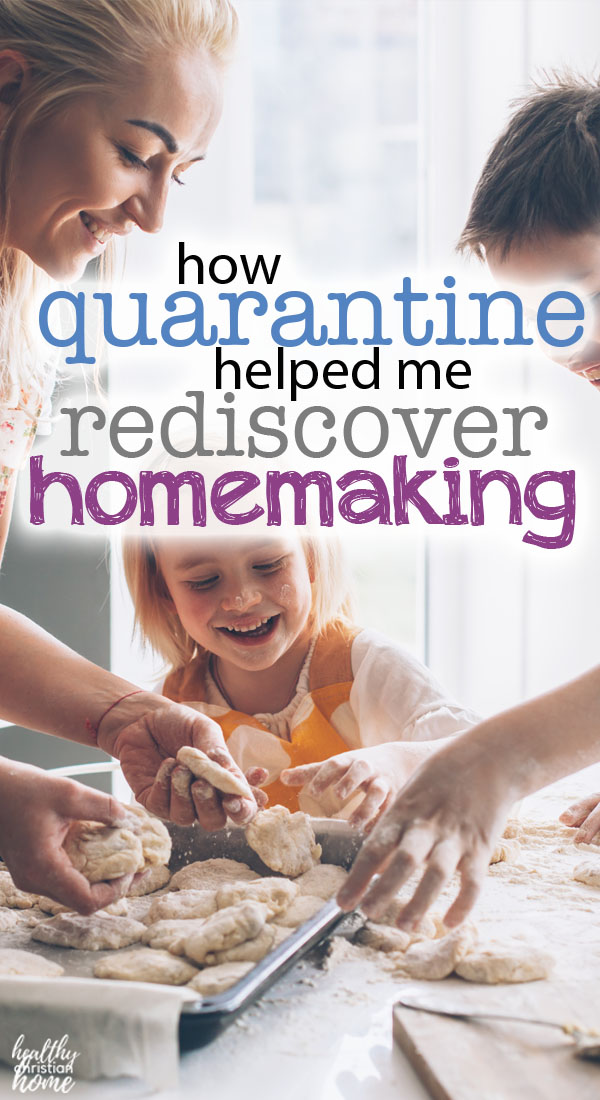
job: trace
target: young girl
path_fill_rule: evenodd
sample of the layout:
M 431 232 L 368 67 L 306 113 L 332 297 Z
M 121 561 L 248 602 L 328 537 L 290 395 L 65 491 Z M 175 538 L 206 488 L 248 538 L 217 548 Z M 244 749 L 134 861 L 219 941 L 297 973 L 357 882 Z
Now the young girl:
M 201 533 L 189 538 L 130 539 L 124 547 L 125 571 L 142 636 L 172 665 L 161 690 L 171 699 L 194 707 L 219 722 L 233 758 L 245 773 L 256 766 L 267 769 L 263 787 L 271 803 L 324 816 L 339 814 L 358 827 L 371 826 L 391 798 L 440 739 L 470 727 L 475 717 L 446 698 L 425 668 L 390 639 L 352 624 L 345 566 L 339 544 L 332 539 L 265 534 L 250 539 Z

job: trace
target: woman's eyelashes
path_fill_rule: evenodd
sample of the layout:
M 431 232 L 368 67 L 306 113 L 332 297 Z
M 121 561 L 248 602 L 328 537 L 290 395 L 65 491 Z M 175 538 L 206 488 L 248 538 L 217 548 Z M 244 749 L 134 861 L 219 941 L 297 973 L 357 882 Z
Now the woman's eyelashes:
M 130 149 L 117 143 L 116 148 L 121 160 L 126 166 L 142 170 L 151 171 L 151 166 L 145 161 Z M 180 186 L 185 186 L 185 181 L 180 178 L 180 175 L 186 168 L 180 168 L 179 173 L 173 172 L 170 180 Z

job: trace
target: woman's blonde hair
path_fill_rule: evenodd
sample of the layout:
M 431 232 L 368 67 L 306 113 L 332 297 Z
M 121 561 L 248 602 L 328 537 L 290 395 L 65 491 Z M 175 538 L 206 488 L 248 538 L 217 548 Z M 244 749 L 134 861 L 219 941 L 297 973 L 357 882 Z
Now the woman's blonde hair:
M 160 566 L 156 543 L 148 536 L 124 538 L 122 548 L 124 572 L 135 609 L 135 623 L 143 641 L 163 657 L 172 670 L 187 664 L 201 649 L 183 627 L 171 600 Z M 352 620 L 353 604 L 348 570 L 340 541 L 331 535 L 317 537 L 311 534 L 300 538 L 310 575 L 314 578 L 311 584 L 312 594 L 311 627 L 314 634 L 318 634 L 332 621 L 338 619 Z
M 16 98 L 0 139 L 0 371 L 0 402 L 36 405 L 44 383 L 43 352 L 37 332 L 37 302 L 48 282 L 47 276 L 21 251 L 8 247 L 6 237 L 11 195 L 18 182 L 15 176 L 15 152 L 30 129 L 68 104 L 75 95 L 112 92 L 116 87 L 134 83 L 141 64 L 159 44 L 160 49 L 204 47 L 213 58 L 226 62 L 236 34 L 237 17 L 229 0 L 0 0 L 0 50 L 12 50 L 24 56 L 29 64 L 29 78 Z

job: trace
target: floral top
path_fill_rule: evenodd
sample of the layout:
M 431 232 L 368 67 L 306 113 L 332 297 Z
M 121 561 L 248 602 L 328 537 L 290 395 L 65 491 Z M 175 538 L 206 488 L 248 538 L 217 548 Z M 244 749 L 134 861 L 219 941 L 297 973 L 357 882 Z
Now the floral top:
M 40 423 L 50 415 L 51 396 L 54 386 L 55 376 L 52 370 L 48 376 L 43 404 L 39 403 L 35 408 L 27 409 L 28 395 L 21 390 L 22 408 L 9 407 L 0 405 L 0 517 L 4 509 L 10 484 L 16 473 L 25 463 L 31 450 L 36 434 L 47 434 L 50 426 Z

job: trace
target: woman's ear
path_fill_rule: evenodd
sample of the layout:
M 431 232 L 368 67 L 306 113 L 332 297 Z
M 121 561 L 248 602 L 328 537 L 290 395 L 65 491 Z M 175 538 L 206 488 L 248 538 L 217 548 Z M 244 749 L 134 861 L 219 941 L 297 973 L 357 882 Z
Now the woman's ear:
M 17 51 L 9 50 L 0 50 L 0 108 L 9 108 L 13 106 L 22 90 L 29 80 L 29 65 L 25 57 Z M 3 109 L 2 114 L 7 113 Z

